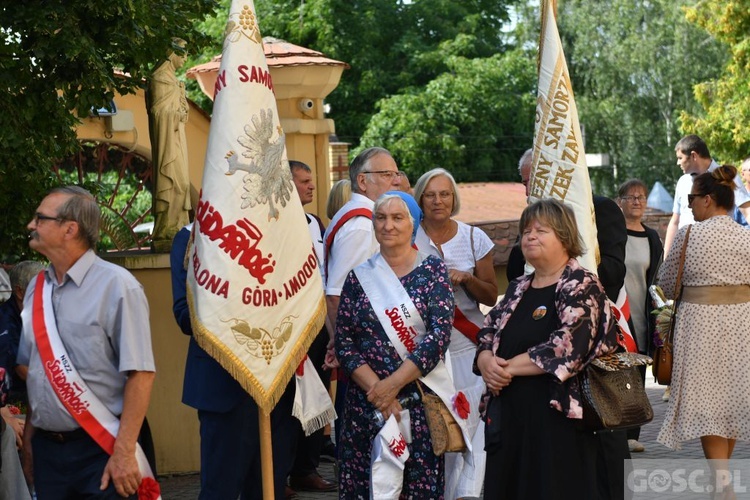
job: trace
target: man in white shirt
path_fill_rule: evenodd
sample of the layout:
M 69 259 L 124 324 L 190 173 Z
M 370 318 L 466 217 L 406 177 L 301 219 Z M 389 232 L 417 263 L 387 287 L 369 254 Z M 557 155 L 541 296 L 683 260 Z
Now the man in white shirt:
M 720 166 L 711 157 L 706 143 L 699 137 L 695 135 L 688 135 L 679 140 L 675 147 L 677 163 L 684 173 L 678 181 L 676 186 L 672 217 L 667 228 L 664 247 L 665 255 L 668 253 L 675 235 L 678 229 L 694 222 L 692 211 L 688 206 L 687 196 L 691 190 L 694 177 L 708 171 L 712 171 Z M 750 195 L 743 185 L 742 179 L 738 173 L 735 179 L 735 206 L 746 220 L 750 220 Z
M 379 250 L 372 227 L 372 210 L 375 200 L 387 191 L 399 189 L 402 175 L 390 153 L 386 149 L 375 147 L 362 151 L 351 163 L 349 172 L 351 183 L 352 197 L 336 214 L 326 230 L 324 241 L 326 249 L 326 297 L 328 316 L 334 328 L 341 290 L 349 271 L 365 261 Z M 369 210 L 369 216 L 365 214 Z

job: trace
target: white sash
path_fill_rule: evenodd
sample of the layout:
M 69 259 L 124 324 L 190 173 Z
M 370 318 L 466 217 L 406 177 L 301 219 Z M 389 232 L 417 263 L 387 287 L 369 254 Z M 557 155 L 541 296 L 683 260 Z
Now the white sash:
M 89 388 L 72 363 L 61 340 L 56 324 L 52 302 L 53 285 L 45 280 L 43 271 L 38 275 L 33 305 L 32 318 L 33 329 L 37 345 L 47 378 L 64 407 L 84 430 L 109 454 L 113 453 L 115 441 L 119 431 L 120 420 L 105 406 Z M 136 460 L 143 479 L 141 485 L 147 488 L 159 488 L 141 446 L 136 441 Z M 143 492 L 139 487 L 139 498 L 162 499 L 152 489 L 149 496 L 142 497 Z
M 404 361 L 413 348 L 421 342 L 426 333 L 426 327 L 416 307 L 398 278 L 379 253 L 354 269 L 355 273 L 377 316 L 385 332 L 401 358 Z M 468 451 L 471 451 L 471 438 L 467 429 L 466 420 L 460 417 L 454 407 L 453 400 L 456 394 L 451 375 L 444 362 L 440 360 L 434 369 L 425 376 L 420 378 L 445 404 L 461 428 Z M 470 408 L 470 412 L 475 412 L 478 408 Z

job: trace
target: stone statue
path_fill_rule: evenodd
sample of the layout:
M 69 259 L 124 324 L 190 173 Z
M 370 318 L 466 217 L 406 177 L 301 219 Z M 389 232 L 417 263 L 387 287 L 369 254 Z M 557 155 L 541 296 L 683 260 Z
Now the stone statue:
M 155 217 L 154 229 L 152 235 L 153 247 L 156 252 L 169 252 L 174 235 L 189 222 L 189 210 L 191 209 L 185 124 L 188 119 L 188 104 L 183 83 L 177 79 L 175 71 L 185 64 L 185 41 L 176 39 L 173 43 L 174 49 L 169 55 L 153 72 L 146 95 L 146 101 L 149 120 L 149 128 L 152 151 L 152 165 L 155 187 L 154 191 L 153 210 Z

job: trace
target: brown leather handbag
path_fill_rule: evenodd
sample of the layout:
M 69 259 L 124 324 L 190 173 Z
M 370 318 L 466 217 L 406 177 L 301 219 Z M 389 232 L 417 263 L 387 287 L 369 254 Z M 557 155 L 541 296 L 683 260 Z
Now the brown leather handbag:
M 447 452 L 462 452 L 467 449 L 463 434 L 459 425 L 449 410 L 443 402 L 437 395 L 426 393 L 422 390 L 421 383 L 417 381 L 417 386 L 421 395 L 434 454 L 440 456 Z
M 654 414 L 642 381 L 638 366 L 650 363 L 652 358 L 641 354 L 625 352 L 619 352 L 600 356 L 587 365 L 578 377 L 583 411 L 583 424 L 585 428 L 595 431 L 606 429 L 610 430 L 627 429 L 644 425 L 653 419 Z
M 652 372 L 658 384 L 663 385 L 669 385 L 671 382 L 673 362 L 673 342 L 677 311 L 682 295 L 682 285 L 681 283 L 687 245 L 689 237 L 691 226 L 688 226 L 682 247 L 677 277 L 675 287 L 677 291 L 677 296 L 674 301 L 672 314 L 668 333 L 661 346 L 657 347 L 654 353 L 653 361 Z

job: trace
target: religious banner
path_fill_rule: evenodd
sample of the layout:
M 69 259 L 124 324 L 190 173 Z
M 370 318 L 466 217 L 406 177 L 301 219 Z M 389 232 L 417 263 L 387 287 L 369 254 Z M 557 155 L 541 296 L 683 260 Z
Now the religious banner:
M 303 210 L 292 180 L 285 149 L 285 138 L 277 111 L 273 85 L 264 54 L 261 35 L 252 0 L 233 0 L 226 28 L 221 64 L 215 86 L 214 104 L 200 198 L 196 211 L 188 274 L 188 297 L 194 336 L 199 345 L 220 363 L 248 392 L 267 414 L 272 410 L 323 324 L 325 312 L 322 280 Z
M 554 0 L 542 0 L 542 22 L 538 66 L 538 90 L 533 151 L 533 163 L 530 179 L 530 202 L 545 198 L 556 198 L 573 208 L 586 252 L 578 259 L 582 266 L 593 272 L 597 273 L 598 251 L 592 193 L 576 106 L 567 66 L 556 23 Z

